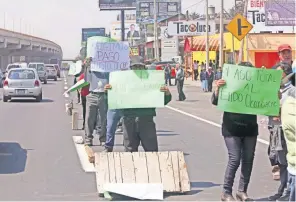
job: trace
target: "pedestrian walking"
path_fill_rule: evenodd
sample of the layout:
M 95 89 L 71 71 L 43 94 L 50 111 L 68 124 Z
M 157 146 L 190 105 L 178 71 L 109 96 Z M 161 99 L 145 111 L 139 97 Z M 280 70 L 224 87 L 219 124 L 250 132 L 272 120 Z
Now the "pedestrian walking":
M 267 198 L 271 201 L 279 200 L 280 201 L 287 201 L 289 197 L 291 192 L 288 181 L 288 171 L 287 169 L 288 165 L 286 156 L 288 151 L 287 150 L 287 146 L 282 127 L 280 116 L 276 117 L 269 117 L 268 127 L 270 134 L 270 138 L 268 150 L 269 159 L 271 164 L 271 166 L 275 166 L 279 167 L 280 179 L 280 185 L 278 189 L 277 193 Z M 291 65 L 287 63 L 282 62 L 273 67 L 274 69 L 283 70 L 283 78 L 292 73 L 292 69 Z M 292 86 L 291 82 L 281 86 L 280 93 L 281 91 L 281 99 L 280 103 L 282 104 L 286 97 L 289 90 Z
M 138 152 L 138 148 L 141 142 L 141 144 L 146 152 L 158 152 L 158 144 L 155 123 L 153 119 L 156 115 L 155 108 L 134 108 L 132 109 L 122 109 L 123 121 L 123 126 L 124 146 L 126 152 Z M 165 86 L 160 89 L 164 94 L 164 103 L 166 104 L 171 101 L 171 94 L 167 86 Z M 131 70 L 145 70 L 145 65 L 141 63 L 135 63 L 131 62 Z M 107 90 L 112 89 L 112 86 L 108 84 L 105 88 Z
M 176 67 L 177 72 L 176 75 L 177 84 L 178 96 L 178 101 L 183 101 L 187 98 L 186 97 L 183 91 L 183 87 L 184 83 L 185 75 L 183 68 L 181 67 L 177 64 Z
M 170 64 L 166 64 L 164 69 L 165 75 L 165 84 L 171 86 L 172 86 L 171 81 L 171 70 L 172 72 Z
M 105 92 L 104 86 L 109 83 L 109 73 L 101 72 L 95 72 L 90 70 L 91 58 L 89 58 L 86 66 L 85 73 L 85 81 L 90 83 L 89 89 L 89 93 L 86 97 L 86 116 L 85 133 L 85 137 L 84 144 L 91 146 L 93 143 L 93 132 L 96 126 L 97 122 L 98 112 L 100 115 L 101 130 L 99 136 L 100 144 L 105 146 L 106 138 L 107 113 L 107 96 Z
M 198 70 L 199 62 L 199 61 L 194 60 L 193 66 L 194 76 L 194 80 L 197 81 L 199 74 Z
M 215 76 L 211 66 L 210 66 L 206 72 L 206 78 L 208 85 L 208 91 L 211 92 L 212 92 L 212 87 L 214 79 Z
M 257 140 L 258 132 L 257 115 L 242 114 L 236 113 L 224 112 L 223 115 L 222 129 L 222 133 L 226 147 L 228 151 L 228 162 L 224 177 L 224 183 L 221 198 L 222 201 L 236 201 L 232 195 L 233 189 L 234 180 L 236 172 L 240 165 L 240 162 L 242 162 L 241 169 L 241 173 L 237 191 L 236 195 L 237 201 L 252 201 L 247 194 L 249 184 L 252 170 L 255 151 Z M 221 79 L 217 81 L 217 85 L 216 89 L 212 95 L 212 104 L 216 105 L 218 104 L 219 88 L 226 84 L 225 80 Z
M 200 78 L 202 86 L 202 88 L 204 92 L 208 92 L 208 81 L 206 77 L 207 77 L 206 73 L 206 69 L 205 68 L 201 70 Z
M 295 76 L 295 72 L 289 75 L 285 78 L 287 81 L 287 83 L 291 83 L 292 87 L 288 90 L 287 95 L 282 105 L 281 116 L 282 126 L 286 142 L 287 142 L 287 151 L 288 151 L 287 155 L 288 167 L 287 166 L 288 174 L 288 184 L 289 188 L 288 189 L 290 190 L 289 201 L 296 201 L 295 196 L 296 166 L 295 162 L 296 156 L 296 132 L 295 128 L 296 112 L 295 113 L 296 105 L 296 97 Z

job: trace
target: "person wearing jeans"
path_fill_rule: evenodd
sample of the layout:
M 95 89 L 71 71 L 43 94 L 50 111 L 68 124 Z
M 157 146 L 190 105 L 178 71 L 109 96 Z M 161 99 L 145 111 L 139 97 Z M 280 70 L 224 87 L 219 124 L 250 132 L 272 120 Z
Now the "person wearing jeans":
M 115 140 L 115 136 L 116 130 L 121 118 L 122 118 L 122 114 L 121 110 L 115 109 L 113 110 L 109 109 L 107 113 L 107 126 L 106 141 L 105 148 L 104 152 L 112 152 L 113 150 Z
M 222 133 L 226 147 L 228 151 L 228 162 L 227 167 L 225 172 L 223 189 L 221 197 L 221 201 L 236 201 L 232 195 L 235 176 L 236 172 L 242 162 L 241 169 L 241 173 L 238 188 L 236 195 L 237 200 L 242 201 L 246 201 L 253 200 L 248 197 L 247 192 L 253 166 L 256 145 L 257 141 L 258 131 L 257 116 L 255 115 L 244 114 L 224 112 L 223 117 L 222 129 Z M 212 96 L 212 104 L 216 105 L 218 104 L 219 88 L 227 83 L 221 79 L 217 81 L 217 86 Z

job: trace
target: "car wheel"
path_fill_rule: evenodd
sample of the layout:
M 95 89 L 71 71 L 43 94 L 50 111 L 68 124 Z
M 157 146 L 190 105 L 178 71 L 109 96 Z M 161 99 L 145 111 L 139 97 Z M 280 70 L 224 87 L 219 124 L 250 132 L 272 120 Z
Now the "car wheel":
M 44 83 L 45 84 L 47 84 L 47 80 L 45 78 Z
M 56 78 L 55 76 L 54 81 L 57 81 L 57 77 Z
M 9 98 L 8 96 L 3 96 L 3 102 L 8 102 Z
M 36 101 L 38 102 L 41 102 L 42 100 L 42 93 L 36 97 Z

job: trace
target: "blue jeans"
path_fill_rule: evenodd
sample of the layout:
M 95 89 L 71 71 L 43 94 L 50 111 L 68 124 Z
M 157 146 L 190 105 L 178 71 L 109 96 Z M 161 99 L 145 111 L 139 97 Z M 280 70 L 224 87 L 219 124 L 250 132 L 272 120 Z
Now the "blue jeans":
M 296 176 L 289 173 L 289 178 L 290 186 L 289 184 L 290 188 L 289 186 L 290 190 L 290 194 L 289 201 L 295 201 L 296 197 L 295 199 L 295 186 Z
M 118 124 L 122 116 L 121 110 L 117 110 L 117 109 L 115 110 L 108 110 L 107 115 L 107 125 L 106 142 L 105 147 L 108 148 L 113 148 L 115 140 L 115 134 L 117 127 Z
M 202 88 L 204 91 L 208 91 L 208 81 L 206 80 L 202 80 Z

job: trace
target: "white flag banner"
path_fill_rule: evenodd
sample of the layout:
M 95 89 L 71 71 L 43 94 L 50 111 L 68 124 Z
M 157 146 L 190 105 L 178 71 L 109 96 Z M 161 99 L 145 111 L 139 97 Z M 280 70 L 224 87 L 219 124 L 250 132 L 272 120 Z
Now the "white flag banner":
M 130 50 L 129 46 L 127 42 L 104 42 L 90 41 L 91 43 L 87 45 L 90 46 L 88 49 L 89 50 L 88 57 L 92 57 L 91 67 L 91 71 L 102 72 L 110 72 L 117 71 L 126 70 L 130 69 L 130 60 L 129 56 Z

